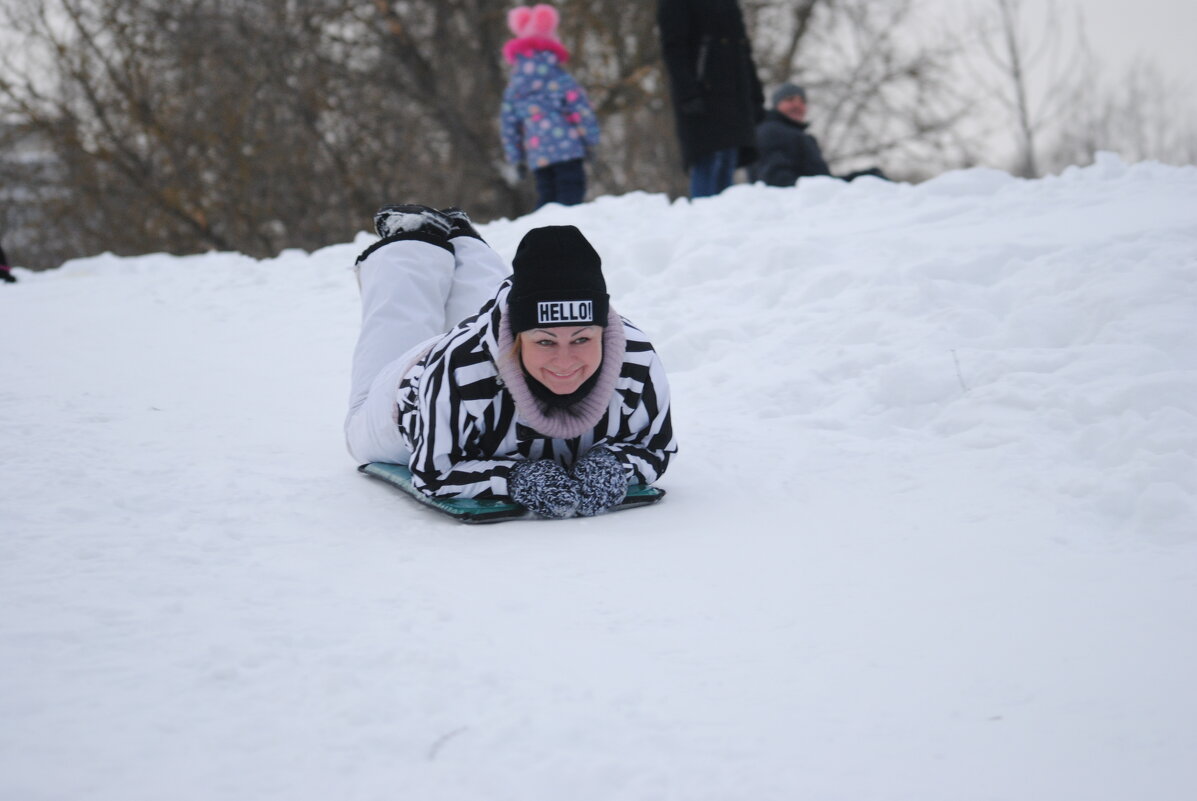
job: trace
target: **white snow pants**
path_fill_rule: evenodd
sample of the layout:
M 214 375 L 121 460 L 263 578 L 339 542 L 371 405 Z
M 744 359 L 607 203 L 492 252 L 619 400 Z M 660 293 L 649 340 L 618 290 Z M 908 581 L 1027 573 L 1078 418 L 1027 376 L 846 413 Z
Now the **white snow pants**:
M 348 414 L 344 425 L 349 452 L 359 464 L 373 461 L 406 464 L 411 456 L 398 431 L 397 394 L 401 379 L 436 339 L 462 320 L 476 313 L 510 272 L 500 256 L 483 241 L 462 235 L 451 240 L 455 253 L 422 241 L 404 240 L 385 245 L 369 255 L 357 268 L 362 300 L 362 325 L 353 357 Z

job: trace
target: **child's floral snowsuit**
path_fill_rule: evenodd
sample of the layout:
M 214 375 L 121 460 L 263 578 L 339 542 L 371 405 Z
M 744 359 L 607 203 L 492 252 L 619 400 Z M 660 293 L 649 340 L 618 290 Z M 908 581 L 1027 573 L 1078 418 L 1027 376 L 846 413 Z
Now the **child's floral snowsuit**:
M 573 159 L 586 158 L 599 141 L 598 124 L 585 92 L 560 64 L 569 56 L 558 43 L 553 49 L 538 49 L 532 46 L 523 47 L 514 52 L 514 69 L 503 99 L 501 110 L 501 135 L 506 158 L 513 165 L 524 163 L 533 170 Z

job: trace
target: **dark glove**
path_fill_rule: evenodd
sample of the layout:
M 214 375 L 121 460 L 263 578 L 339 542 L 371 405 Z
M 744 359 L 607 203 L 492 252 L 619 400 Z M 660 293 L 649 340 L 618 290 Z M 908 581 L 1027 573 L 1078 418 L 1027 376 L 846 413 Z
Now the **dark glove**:
M 18 279 L 14 276 L 13 276 L 7 266 L 0 265 L 0 280 L 9 283 L 15 283 Z
M 707 105 L 705 99 L 701 96 L 696 96 L 682 101 L 679 105 L 681 112 L 686 115 L 697 115 L 704 114 L 707 110 Z
M 578 513 L 584 516 L 593 516 L 621 502 L 627 493 L 628 479 L 621 463 L 609 449 L 599 446 L 593 448 L 574 464 L 570 475 L 580 484 L 581 500 Z
M 577 511 L 582 500 L 578 482 L 571 478 L 560 465 L 548 458 L 521 462 L 512 468 L 508 476 L 509 493 L 512 500 L 543 517 L 557 519 L 572 517 Z

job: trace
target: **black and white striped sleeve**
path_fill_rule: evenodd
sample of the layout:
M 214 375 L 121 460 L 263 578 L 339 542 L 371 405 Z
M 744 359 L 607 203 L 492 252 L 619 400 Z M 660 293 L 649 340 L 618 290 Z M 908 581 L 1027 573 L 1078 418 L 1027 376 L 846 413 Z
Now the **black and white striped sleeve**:
M 668 381 L 661 360 L 646 340 L 635 340 L 629 337 L 622 379 L 625 387 L 619 390 L 631 404 L 625 403 L 616 431 L 610 432 L 604 445 L 609 448 L 624 465 L 629 475 L 629 483 L 653 484 L 664 474 L 671 457 L 677 450 L 671 422 L 670 407 L 671 401 Z
M 494 396 L 493 375 L 471 382 L 470 371 L 483 365 L 487 356 L 467 343 L 447 353 L 433 353 L 421 378 L 418 399 L 420 423 L 412 436 L 413 452 L 409 463 L 415 486 L 429 496 L 475 498 L 504 497 L 508 496 L 507 475 L 518 460 L 507 458 L 480 458 L 486 451 L 478 445 L 488 425 L 504 425 L 502 420 L 487 421 L 481 418 L 501 413 L 502 402 Z M 479 394 L 490 394 L 491 402 L 483 404 L 490 414 L 479 417 L 471 411 Z M 490 385 L 480 392 L 478 384 Z

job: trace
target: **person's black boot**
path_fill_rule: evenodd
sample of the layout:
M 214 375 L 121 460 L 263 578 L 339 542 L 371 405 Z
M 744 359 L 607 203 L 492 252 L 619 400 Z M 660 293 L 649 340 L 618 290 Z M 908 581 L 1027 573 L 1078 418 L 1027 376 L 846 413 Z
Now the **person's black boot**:
M 405 240 L 421 241 L 453 252 L 453 248 L 448 239 L 452 226 L 450 219 L 439 210 L 418 204 L 399 204 L 383 206 L 374 214 L 375 229 L 381 239 L 371 245 L 356 258 L 355 265 L 359 264 L 378 249 L 394 242 Z
M 472 222 L 464 210 L 456 207 L 451 207 L 440 210 L 450 220 L 452 227 L 448 236 L 451 239 L 460 236 L 468 236 L 485 242 L 473 226 Z
M 16 283 L 18 279 L 11 273 L 8 267 L 0 267 L 0 281 L 8 283 Z
M 452 228 L 452 222 L 446 214 L 434 208 L 416 204 L 383 205 L 374 215 L 375 229 L 379 236 L 385 239 L 401 233 L 420 232 L 447 238 Z

